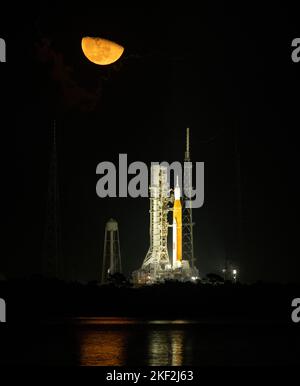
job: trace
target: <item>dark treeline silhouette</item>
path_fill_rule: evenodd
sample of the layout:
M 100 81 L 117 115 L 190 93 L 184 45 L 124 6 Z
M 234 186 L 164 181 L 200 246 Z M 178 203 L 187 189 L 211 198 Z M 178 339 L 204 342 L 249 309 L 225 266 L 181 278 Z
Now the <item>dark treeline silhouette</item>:
M 216 285 L 211 284 L 170 282 L 149 286 L 135 288 L 126 281 L 116 280 L 106 285 L 100 285 L 96 282 L 85 284 L 74 282 L 67 283 L 56 279 L 45 279 L 41 277 L 32 277 L 34 278 L 4 281 L 0 282 L 0 296 L 6 300 L 8 321 L 15 322 L 37 321 L 52 318 L 80 316 L 118 316 L 152 318 L 221 318 L 256 320 L 277 320 L 290 322 L 292 309 L 290 304 L 294 298 L 300 296 L 300 284 L 255 283 L 251 285 L 227 283 Z

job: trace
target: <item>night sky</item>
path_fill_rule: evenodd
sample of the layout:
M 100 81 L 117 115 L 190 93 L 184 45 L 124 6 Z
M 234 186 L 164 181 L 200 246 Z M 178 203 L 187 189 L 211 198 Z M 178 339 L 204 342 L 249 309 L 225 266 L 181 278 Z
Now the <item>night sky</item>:
M 45 226 L 52 121 L 56 119 L 57 133 L 63 254 L 69 280 L 100 280 L 105 222 L 112 216 L 119 222 L 122 261 L 126 274 L 141 266 L 149 245 L 149 199 L 99 198 L 96 194 L 96 165 L 104 160 L 117 163 L 119 153 L 128 153 L 128 161 L 167 161 L 184 160 L 185 128 L 190 126 L 192 161 L 205 161 L 205 202 L 202 208 L 193 210 L 195 251 L 201 276 L 211 272 L 220 273 L 226 254 L 238 267 L 242 281 L 299 281 L 299 257 L 292 247 L 297 223 L 291 195 L 297 187 L 297 135 L 299 124 L 300 63 L 291 62 L 291 41 L 300 35 L 300 25 L 292 9 L 282 7 L 230 9 L 226 6 L 196 9 L 188 8 L 111 8 L 104 3 L 70 6 L 50 2 L 31 8 L 28 4 L 1 11 L 0 36 L 7 41 L 7 63 L 0 63 L 1 103 L 2 182 L 4 225 L 7 232 L 0 259 L 0 271 L 7 277 L 26 276 L 40 272 L 43 234 Z M 97 66 L 86 59 L 81 50 L 82 36 L 98 36 L 110 39 L 124 46 L 126 51 L 119 61 L 108 67 Z M 237 174 L 238 154 L 240 154 L 241 179 Z

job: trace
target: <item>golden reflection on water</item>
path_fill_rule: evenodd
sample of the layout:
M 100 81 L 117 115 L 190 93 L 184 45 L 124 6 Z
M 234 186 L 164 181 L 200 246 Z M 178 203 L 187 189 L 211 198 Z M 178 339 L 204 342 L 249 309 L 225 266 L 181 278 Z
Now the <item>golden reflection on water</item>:
M 140 321 L 134 318 L 116 317 L 77 317 L 72 319 L 72 323 L 75 325 L 105 325 L 103 326 L 112 325 L 124 325 L 128 324 L 129 325 L 133 324 L 144 323 L 143 321 Z
M 125 365 L 125 349 L 127 341 L 127 335 L 125 331 L 101 330 L 92 330 L 88 329 L 80 332 L 80 365 L 89 366 L 121 366 Z
M 78 338 L 80 347 L 79 364 L 86 366 L 121 366 L 128 365 L 128 361 L 131 361 L 150 366 L 179 366 L 183 365 L 184 359 L 184 349 L 185 331 L 178 329 L 174 329 L 174 325 L 186 324 L 188 321 L 178 320 L 173 321 L 159 320 L 145 321 L 126 318 L 80 318 L 73 321 L 78 327 Z

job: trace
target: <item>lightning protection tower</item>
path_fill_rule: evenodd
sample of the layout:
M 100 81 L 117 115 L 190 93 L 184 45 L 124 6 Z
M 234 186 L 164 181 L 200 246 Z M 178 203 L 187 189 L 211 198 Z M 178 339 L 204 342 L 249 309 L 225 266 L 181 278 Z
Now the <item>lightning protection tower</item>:
M 63 278 L 64 276 L 62 256 L 61 239 L 60 204 L 59 192 L 58 171 L 57 151 L 56 140 L 56 123 L 54 120 L 52 135 L 52 149 L 49 170 L 48 195 L 47 200 L 47 208 L 45 229 L 44 236 L 42 269 L 43 273 L 46 277 L 55 278 Z
M 184 162 L 184 190 L 183 194 L 184 200 L 183 214 L 182 225 L 182 238 L 183 242 L 182 249 L 182 256 L 183 260 L 189 261 L 190 267 L 193 269 L 195 266 L 194 250 L 193 241 L 193 228 L 194 224 L 192 220 L 192 209 L 191 204 L 187 201 L 191 200 L 192 184 L 192 164 L 190 156 L 190 132 L 188 127 L 186 130 L 186 148 Z
M 109 276 L 113 275 L 113 274 L 122 272 L 119 236 L 118 223 L 112 218 L 106 223 L 105 230 L 104 245 L 102 274 L 101 283 L 104 284 L 108 282 Z

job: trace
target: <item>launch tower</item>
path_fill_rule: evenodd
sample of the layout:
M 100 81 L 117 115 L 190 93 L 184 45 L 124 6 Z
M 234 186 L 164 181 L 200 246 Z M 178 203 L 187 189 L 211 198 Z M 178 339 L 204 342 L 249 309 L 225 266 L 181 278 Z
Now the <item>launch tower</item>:
M 167 216 L 170 209 L 168 205 L 170 201 L 169 192 L 169 186 L 167 180 L 167 167 L 160 165 L 151 165 L 151 172 L 150 199 L 150 246 L 140 270 L 134 272 L 135 280 L 136 282 L 149 283 L 165 279 L 170 272 L 171 268 L 170 260 L 168 252 L 167 240 L 168 234 L 168 225 L 169 227 Z

